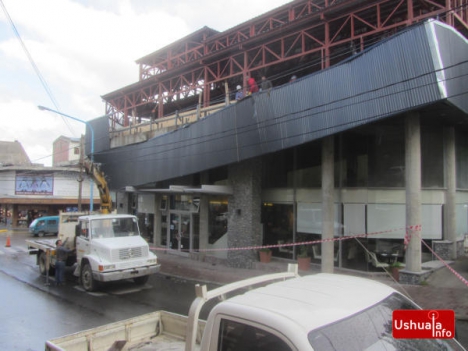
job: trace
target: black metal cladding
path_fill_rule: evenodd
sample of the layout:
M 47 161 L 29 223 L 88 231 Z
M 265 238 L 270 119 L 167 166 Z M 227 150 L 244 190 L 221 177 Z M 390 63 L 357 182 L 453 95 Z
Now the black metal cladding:
M 468 110 L 467 100 L 468 42 L 452 28 L 435 20 L 419 24 L 376 45 L 333 67 L 273 89 L 270 94 L 259 93 L 193 124 L 142 143 L 104 151 L 95 156 L 109 178 L 109 182 L 112 189 L 170 179 L 233 163 L 302 144 L 385 118 L 434 104 L 450 102 L 454 106 L 453 111 L 466 114 Z

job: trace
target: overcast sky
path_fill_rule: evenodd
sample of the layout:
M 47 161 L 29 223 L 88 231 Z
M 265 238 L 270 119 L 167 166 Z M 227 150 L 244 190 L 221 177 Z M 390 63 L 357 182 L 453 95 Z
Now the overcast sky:
M 82 120 L 94 119 L 105 114 L 105 106 L 101 96 L 138 81 L 138 66 L 136 60 L 205 26 L 221 31 L 225 30 L 291 1 L 286 0 L 108 0 L 0 0 L 0 38 L 0 99 L 1 141 L 20 141 L 32 162 L 50 166 L 52 162 L 52 143 L 61 135 L 78 138 L 85 130 L 86 125 L 50 112 L 38 111 L 37 106 L 42 105 Z M 6 9 L 22 40 L 21 44 L 4 10 Z M 31 58 L 38 69 L 33 68 Z M 43 80 L 37 75 L 38 70 Z

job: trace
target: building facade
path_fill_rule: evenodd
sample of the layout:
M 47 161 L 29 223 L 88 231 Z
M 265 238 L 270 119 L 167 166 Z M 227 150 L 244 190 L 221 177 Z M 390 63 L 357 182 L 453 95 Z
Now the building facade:
M 62 212 L 77 211 L 81 205 L 83 211 L 88 211 L 90 207 L 90 189 L 91 183 L 88 178 L 83 176 L 78 168 L 48 167 L 19 167 L 12 166 L 8 167 L 0 167 L 0 207 L 2 211 L 2 222 L 13 227 L 27 227 L 35 217 L 56 215 Z M 100 201 L 99 197 L 94 197 L 93 203 L 99 205 Z M 80 177 L 83 178 L 81 190 L 79 183 Z M 98 194 L 96 187 L 93 194 Z
M 62 166 L 45 167 L 38 164 L 32 164 L 22 146 L 19 142 L 0 142 L 0 223 L 15 227 L 27 227 L 35 217 L 56 215 L 61 211 L 89 211 L 91 202 L 96 205 L 100 204 L 99 192 L 97 186 L 79 166 L 80 140 L 62 136 L 54 142 L 54 156 L 56 151 L 58 155 L 54 160 Z
M 437 21 L 427 21 L 406 29 L 332 67 L 303 77 L 292 83 L 275 87 L 269 92 L 258 93 L 191 124 L 180 125 L 174 130 L 139 143 L 114 148 L 101 146 L 95 156 L 110 179 L 110 187 L 116 194 L 117 210 L 126 212 L 131 211 L 140 215 L 143 223 L 151 223 L 150 233 L 155 245 L 180 253 L 226 259 L 232 266 L 249 267 L 257 260 L 257 247 L 271 246 L 277 258 L 296 259 L 299 244 L 305 244 L 312 255 L 314 246 L 319 246 L 323 253 L 320 262 L 326 271 L 336 265 L 353 268 L 366 266 L 364 251 L 398 251 L 411 271 L 421 271 L 421 263 L 432 255 L 426 246 L 440 245 L 449 259 L 458 256 L 463 236 L 468 230 L 467 161 L 468 106 L 466 83 L 468 44 L 466 38 L 449 26 Z M 101 118 L 92 122 L 99 139 L 113 139 L 106 120 Z
M 53 157 L 52 163 L 54 167 L 67 166 L 74 166 L 78 165 L 80 161 L 81 151 L 82 147 L 81 146 L 80 138 L 72 138 L 64 136 L 61 136 L 53 142 Z

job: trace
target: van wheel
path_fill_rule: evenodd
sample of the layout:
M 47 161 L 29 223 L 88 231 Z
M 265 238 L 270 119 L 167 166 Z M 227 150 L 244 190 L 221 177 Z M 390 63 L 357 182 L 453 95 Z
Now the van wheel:
M 39 238 L 40 237 L 44 237 L 45 236 L 45 232 L 41 231 L 38 233 Z
M 147 283 L 149 278 L 148 274 L 147 276 L 144 276 L 133 278 L 134 282 L 138 285 L 143 285 Z
M 97 287 L 97 283 L 93 278 L 92 271 L 91 267 L 89 263 L 86 263 L 83 267 L 81 273 L 81 283 L 83 287 L 85 290 L 90 292 L 95 291 Z

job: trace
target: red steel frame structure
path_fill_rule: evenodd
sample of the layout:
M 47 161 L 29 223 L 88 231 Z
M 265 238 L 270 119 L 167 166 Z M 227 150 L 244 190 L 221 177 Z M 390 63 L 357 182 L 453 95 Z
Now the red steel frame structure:
M 199 101 L 198 95 L 202 93 L 202 104 L 205 108 L 218 97 L 225 97 L 224 83 L 228 82 L 229 90 L 239 84 L 245 86 L 249 74 L 259 80 L 261 75 L 267 75 L 277 85 L 287 82 L 291 74 L 306 75 L 328 67 L 416 22 L 429 18 L 436 18 L 455 28 L 468 38 L 468 0 L 296 0 L 223 32 L 205 27 L 178 41 L 138 60 L 140 75 L 139 82 L 103 96 L 106 103 L 106 113 L 111 114 L 111 129 L 117 125 L 129 126 L 129 116 L 156 119 L 174 111 L 191 107 Z

